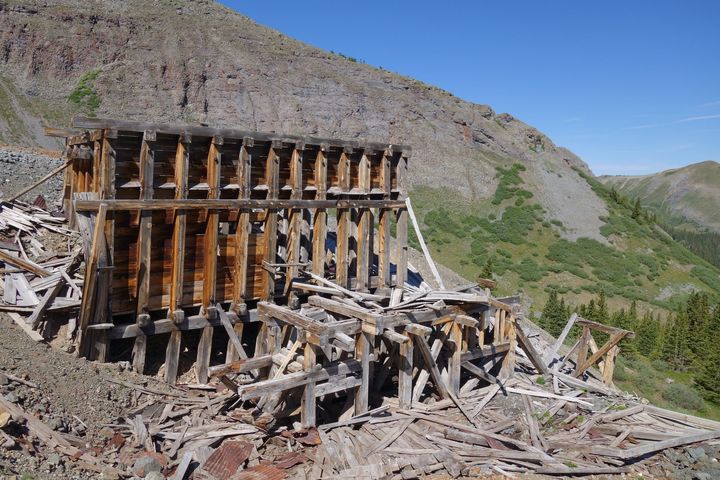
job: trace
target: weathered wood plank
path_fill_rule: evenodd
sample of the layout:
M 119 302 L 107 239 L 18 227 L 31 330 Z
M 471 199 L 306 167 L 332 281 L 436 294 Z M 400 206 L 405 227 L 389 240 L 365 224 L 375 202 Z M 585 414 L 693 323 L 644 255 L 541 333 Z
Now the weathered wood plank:
M 140 215 L 137 246 L 137 264 L 135 273 L 136 295 L 136 320 L 140 326 L 145 326 L 150 321 L 148 304 L 150 295 L 151 265 L 152 211 L 142 211 Z M 140 200 L 151 200 L 153 196 L 154 160 L 154 144 L 156 138 L 154 132 L 146 131 L 143 137 L 140 155 Z
M 170 299 L 168 311 L 168 317 L 179 323 L 184 316 L 182 309 L 182 302 L 184 282 L 183 278 L 185 269 L 185 251 L 187 212 L 183 208 L 174 211 L 172 242 L 172 263 L 170 293 Z M 186 198 L 188 189 L 187 176 L 189 165 L 189 145 L 192 138 L 180 135 L 176 149 L 174 173 L 175 187 L 175 199 L 180 200 Z
M 315 383 L 311 381 L 305 384 L 301 400 L 301 423 L 303 427 L 314 427 L 316 424 L 316 406 Z M 303 369 L 306 372 L 312 372 L 316 364 L 316 347 L 310 343 L 306 343 L 304 348 Z

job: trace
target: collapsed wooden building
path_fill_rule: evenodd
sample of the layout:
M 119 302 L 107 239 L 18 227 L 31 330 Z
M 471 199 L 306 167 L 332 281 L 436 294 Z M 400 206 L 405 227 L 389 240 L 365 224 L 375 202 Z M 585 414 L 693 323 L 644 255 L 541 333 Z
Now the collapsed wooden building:
M 76 119 L 73 127 L 84 131 L 66 138 L 65 212 L 83 236 L 86 270 L 78 332 L 79 354 L 106 362 L 117 344 L 132 341 L 132 364 L 143 373 L 149 348 L 164 349 L 166 380 L 175 383 L 181 348 L 196 350 L 195 374 L 201 384 L 214 375 L 233 385 L 245 399 L 301 390 L 303 424 L 315 424 L 315 399 L 347 390 L 356 414 L 369 409 L 369 392 L 396 376 L 399 404 L 408 407 L 421 396 L 428 378 L 445 399 L 459 393 L 462 366 L 493 379 L 492 374 L 471 362 L 477 360 L 502 369 L 503 376 L 512 371 L 516 338 L 514 309 L 483 290 L 407 293 L 408 210 L 406 180 L 410 148 L 403 146 L 199 127 L 146 124 L 116 120 Z M 228 376 L 247 373 L 238 384 Z M 164 345 L 150 341 L 157 336 L 167 339 Z

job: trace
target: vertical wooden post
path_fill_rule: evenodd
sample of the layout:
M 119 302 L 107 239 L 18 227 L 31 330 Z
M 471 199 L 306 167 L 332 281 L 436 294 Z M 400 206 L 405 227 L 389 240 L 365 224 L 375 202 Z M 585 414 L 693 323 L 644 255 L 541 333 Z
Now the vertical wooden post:
M 218 246 L 219 214 L 218 210 L 207 210 L 206 228 L 204 238 L 204 250 L 203 254 L 204 266 L 202 306 L 205 313 L 209 314 L 209 309 L 215 305 L 217 274 L 217 254 Z M 219 199 L 221 153 L 220 148 L 223 143 L 222 137 L 215 136 L 210 143 L 207 166 L 207 181 L 209 188 L 208 199 Z
M 100 190 L 101 172 L 101 166 L 102 144 L 101 140 L 95 140 L 94 142 L 92 170 L 92 183 L 90 191 L 94 192 L 98 192 Z
M 182 331 L 179 329 L 174 329 L 171 333 L 166 349 L 165 374 L 165 382 L 171 384 L 175 384 L 177 378 L 179 362 L 179 357 L 181 349 Z
M 202 311 L 209 318 L 214 318 L 217 314 L 215 304 L 217 277 L 217 259 L 219 224 L 219 212 L 215 210 L 208 210 L 207 214 L 205 236 L 204 234 Z M 207 166 L 207 181 L 209 188 L 208 199 L 219 199 L 221 153 L 220 148 L 223 143 L 223 138 L 215 135 L 210 143 Z M 208 383 L 208 371 L 211 355 L 213 331 L 213 327 L 204 327 L 198 346 L 196 364 L 196 376 L 199 383 Z
M 580 343 L 578 351 L 576 367 L 576 371 L 586 362 L 589 347 L 590 331 L 590 327 L 584 324 L 580 340 Z
M 234 330 L 241 341 L 244 328 L 242 317 L 247 313 L 246 297 L 247 293 L 248 247 L 251 230 L 250 217 L 250 210 L 246 209 L 238 210 L 238 216 L 235 237 L 235 244 L 236 248 L 235 255 L 234 274 L 233 301 L 230 309 L 241 318 L 234 326 Z M 248 149 L 254 145 L 254 140 L 249 137 L 244 137 L 242 143 L 239 155 L 237 169 L 237 179 L 239 186 L 238 199 L 250 199 L 250 183 L 252 158 Z M 231 362 L 237 360 L 240 354 L 231 341 L 228 340 L 226 361 Z
M 448 388 L 450 392 L 456 395 L 459 394 L 461 374 L 461 356 L 463 349 L 463 326 L 456 322 L 452 322 L 450 337 L 454 346 L 454 349 L 448 363 Z
M 86 272 L 85 276 L 78 337 L 79 342 L 78 354 L 81 356 L 90 357 L 94 338 L 92 331 L 87 330 L 87 326 L 94 322 L 96 312 L 102 310 L 105 306 L 96 301 L 100 294 L 99 278 L 103 274 L 99 271 L 106 248 L 104 236 L 107 208 L 106 204 L 101 204 L 96 215 L 93 229 L 92 246 L 89 259 L 87 259 Z
M 495 314 L 495 332 L 494 339 L 495 343 L 503 342 L 505 338 L 505 312 L 501 309 L 496 309 Z
M 200 340 L 198 344 L 195 371 L 198 383 L 205 384 L 208 382 L 208 372 L 211 355 L 213 331 L 213 327 L 206 327 L 203 328 Z
M 355 415 L 367 412 L 368 409 L 371 373 L 370 355 L 371 347 L 374 343 L 374 335 L 362 331 L 357 337 L 355 355 L 356 359 L 361 362 L 361 383 L 357 388 L 355 393 L 354 410 Z
M 172 319 L 175 324 L 181 323 L 184 318 L 184 312 L 182 308 L 183 300 L 185 243 L 186 231 L 186 221 L 187 211 L 183 209 L 174 211 L 172 242 L 172 266 L 171 275 L 170 298 L 168 309 L 168 318 Z M 188 190 L 187 177 L 189 162 L 189 146 L 191 139 L 189 135 L 179 135 L 176 149 L 174 173 L 175 191 L 175 199 L 186 199 Z M 174 384 L 177 378 L 179 359 L 181 349 L 182 331 L 176 328 L 171 333 L 166 350 L 165 373 L 165 379 L 167 383 Z
M 291 208 L 289 211 L 289 217 L 288 254 L 287 252 L 288 263 L 293 264 L 299 263 L 300 259 L 300 251 L 302 235 L 302 219 L 303 214 L 302 209 Z M 302 198 L 302 164 L 303 160 L 302 151 L 305 145 L 300 142 L 295 147 L 291 155 L 290 166 L 291 199 L 298 200 Z M 285 292 L 288 297 L 289 304 L 293 305 L 296 294 L 290 290 L 292 280 L 298 276 L 299 269 L 296 265 L 286 268 L 285 287 Z
M 142 328 L 149 324 L 149 308 L 150 282 L 152 226 L 152 211 L 140 211 L 137 251 L 136 284 L 136 321 Z M 145 131 L 143 137 L 140 155 L 140 200 L 151 200 L 153 196 L 154 152 L 154 145 L 156 138 L 155 132 Z
M 339 285 L 346 288 L 349 287 L 349 263 L 348 259 L 349 253 L 350 221 L 350 209 L 344 208 L 338 208 L 337 211 L 336 274 L 336 280 Z M 346 149 L 341 153 L 338 167 L 339 185 L 342 192 L 349 192 L 350 188 L 350 160 L 348 156 L 352 149 Z
M 391 286 L 390 255 L 390 238 L 391 218 L 392 210 L 388 209 L 379 209 L 379 229 L 378 252 L 378 287 L 385 288 Z M 391 195 L 391 161 L 392 151 L 388 149 L 384 153 L 381 160 L 380 182 L 384 200 L 390 199 Z
M 141 327 L 147 327 L 150 322 L 149 308 L 151 255 L 152 251 L 152 211 L 139 211 L 140 218 L 139 223 L 137 249 L 137 263 L 135 275 L 136 281 L 136 324 Z M 153 196 L 154 145 L 156 134 L 152 131 L 144 131 L 140 155 L 140 200 L 151 200 Z M 136 336 L 133 351 L 133 365 L 136 372 L 144 374 L 145 364 L 147 337 L 143 334 Z
M 372 212 L 369 208 L 358 209 L 357 255 L 356 266 L 356 289 L 359 291 L 368 291 L 370 284 L 370 273 L 372 261 L 371 238 L 371 231 L 373 227 L 373 222 L 371 222 Z M 369 195 L 371 184 L 371 165 L 366 151 L 364 151 L 361 157 L 358 170 L 359 182 L 359 189 L 367 195 Z
M 407 278 L 408 244 L 408 213 L 406 208 L 401 208 L 397 210 L 397 223 L 396 227 L 397 249 L 396 259 L 397 267 L 396 279 L 395 284 L 397 288 L 402 289 Z M 404 151 L 399 158 L 396 170 L 397 187 L 399 191 L 399 199 L 404 200 L 407 196 L 406 176 L 407 168 L 407 157 Z
M 265 218 L 263 239 L 264 243 L 264 251 L 263 258 L 268 263 L 275 263 L 277 252 L 277 236 L 278 214 L 277 210 L 267 209 Z M 281 148 L 281 143 L 277 142 L 273 142 L 268 154 L 266 168 L 265 180 L 268 188 L 267 193 L 267 199 L 277 199 L 279 190 L 279 157 L 275 149 Z M 264 285 L 263 300 L 274 302 L 275 290 L 275 274 L 265 269 L 264 274 Z
M 238 211 L 238 220 L 235 237 L 236 250 L 235 259 L 235 278 L 233 294 L 233 304 L 231 308 L 235 313 L 242 314 L 246 311 L 246 306 L 245 301 L 247 293 L 248 248 L 249 236 L 251 231 L 250 218 L 250 210 L 245 209 Z M 246 137 L 243 141 L 240 151 L 238 162 L 237 173 L 239 188 L 238 199 L 250 199 L 250 186 L 251 156 L 248 150 L 254 143 L 253 139 Z
M 412 387 L 413 371 L 413 342 L 411 334 L 406 332 L 407 341 L 400 344 L 400 364 L 398 382 L 398 388 L 399 404 L 400 408 L 404 408 L 408 409 L 412 407 L 413 385 Z
M 602 371 L 603 381 L 608 386 L 612 385 L 613 381 L 614 368 L 615 364 L 615 359 L 619 352 L 620 348 L 616 345 L 608 350 Z
M 325 277 L 327 225 L 327 210 L 319 208 L 315 210 L 313 222 L 312 243 L 313 243 L 312 260 L 312 269 L 313 273 L 321 277 Z M 325 200 L 327 192 L 327 164 L 326 147 L 322 146 L 318 151 L 315 163 L 315 172 L 316 200 Z
M 186 224 L 187 210 L 179 209 L 174 211 L 174 218 L 172 240 L 172 263 L 170 297 L 168 312 L 168 317 L 176 323 L 182 322 L 184 315 L 182 308 L 183 301 L 185 245 L 186 235 Z M 176 149 L 174 175 L 175 187 L 175 199 L 181 200 L 187 197 L 188 188 L 189 146 L 191 139 L 189 135 L 181 135 L 178 139 L 178 143 Z
M 499 376 L 502 379 L 506 379 L 511 377 L 515 369 L 517 341 L 515 326 L 515 319 L 513 315 L 510 315 L 506 320 L 505 332 L 510 343 L 509 348 L 502 362 L 501 370 Z
M 310 382 L 305 385 L 301 401 L 301 423 L 303 427 L 314 427 L 316 424 L 316 409 L 315 382 Z M 316 347 L 310 343 L 306 341 L 304 349 L 303 368 L 306 373 L 312 371 L 316 363 Z
M 94 316 L 91 320 L 92 323 L 106 323 L 108 319 L 112 320 L 112 308 L 110 294 L 112 281 L 111 269 L 114 264 L 114 221 L 111 212 L 104 221 L 104 234 L 103 245 L 99 254 L 97 266 L 100 270 L 97 275 L 96 298 L 96 304 L 94 308 Z M 103 142 L 101 160 L 102 167 L 101 180 L 101 198 L 106 199 L 114 199 L 116 194 L 115 183 L 115 172 L 116 154 L 114 145 L 119 133 L 115 130 L 104 130 L 103 135 Z M 106 362 L 109 349 L 107 335 L 93 335 L 94 343 L 97 354 L 95 358 L 101 362 Z

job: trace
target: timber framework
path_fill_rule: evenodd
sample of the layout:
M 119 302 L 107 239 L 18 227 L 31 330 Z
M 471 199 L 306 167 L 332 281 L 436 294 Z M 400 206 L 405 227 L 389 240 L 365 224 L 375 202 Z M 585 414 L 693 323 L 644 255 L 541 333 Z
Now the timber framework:
M 315 399 L 344 391 L 355 414 L 367 412 L 371 388 L 384 386 L 396 374 L 399 405 L 407 407 L 419 399 L 429 380 L 445 399 L 459 395 L 462 365 L 485 372 L 470 362 L 480 359 L 510 376 L 516 339 L 514 309 L 483 290 L 434 292 L 407 287 L 408 212 L 406 179 L 410 150 L 408 146 L 321 139 L 213 128 L 146 124 L 116 120 L 76 119 L 73 126 L 85 131 L 66 138 L 66 153 L 71 164 L 65 174 L 65 210 L 83 238 L 87 265 L 77 333 L 80 355 L 106 362 L 131 340 L 133 366 L 143 373 L 148 355 L 164 351 L 166 381 L 176 382 L 180 352 L 187 348 L 196 354 L 195 373 L 199 384 L 218 375 L 245 399 L 261 398 L 263 404 L 292 404 L 292 394 L 300 389 L 303 425 L 315 425 Z

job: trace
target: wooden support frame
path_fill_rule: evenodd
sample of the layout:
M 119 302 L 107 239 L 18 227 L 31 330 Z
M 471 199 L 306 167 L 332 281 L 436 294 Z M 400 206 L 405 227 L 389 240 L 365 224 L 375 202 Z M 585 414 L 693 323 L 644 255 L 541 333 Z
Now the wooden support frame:
M 103 119 L 76 119 L 73 126 L 92 130 L 67 138 L 68 167 L 65 206 L 79 214 L 97 217 L 101 209 L 105 217 L 99 228 L 105 241 L 103 258 L 89 277 L 95 279 L 92 313 L 85 306 L 86 328 L 92 323 L 113 324 L 111 328 L 80 333 L 88 340 L 81 354 L 106 359 L 109 343 L 120 338 L 133 338 L 133 363 L 136 370 L 143 372 L 149 335 L 171 334 L 165 350 L 166 381 L 176 380 L 179 356 L 189 326 L 202 325 L 201 341 L 197 347 L 198 382 L 206 380 L 214 327 L 222 324 L 215 317 L 218 303 L 225 306 L 233 326 L 223 331 L 241 340 L 245 322 L 251 317 L 248 306 L 260 300 L 283 303 L 301 295 L 291 285 L 303 267 L 324 279 L 335 277 L 335 282 L 345 288 L 364 291 L 392 286 L 397 282 L 390 260 L 390 233 L 393 214 L 403 217 L 409 147 L 203 127 L 162 125 Z M 330 233 L 328 212 L 335 209 L 339 218 L 334 266 L 328 255 Z M 333 349 L 365 348 L 343 331 L 331 339 Z M 286 210 L 289 225 L 287 241 L 278 242 L 279 215 Z M 228 338 L 227 358 L 232 360 L 242 355 Z M 400 254 L 400 284 L 405 283 L 406 252 Z M 397 231 L 403 245 L 408 240 L 401 220 Z M 274 274 L 261 267 L 266 264 L 283 264 Z M 377 323 L 367 335 L 381 335 L 384 327 Z M 274 288 L 283 274 L 284 289 Z M 375 250 L 375 227 L 381 233 Z M 287 256 L 277 257 L 281 248 L 287 248 Z M 96 193 L 96 197 L 74 195 L 79 193 Z M 383 275 L 374 276 L 376 267 Z

